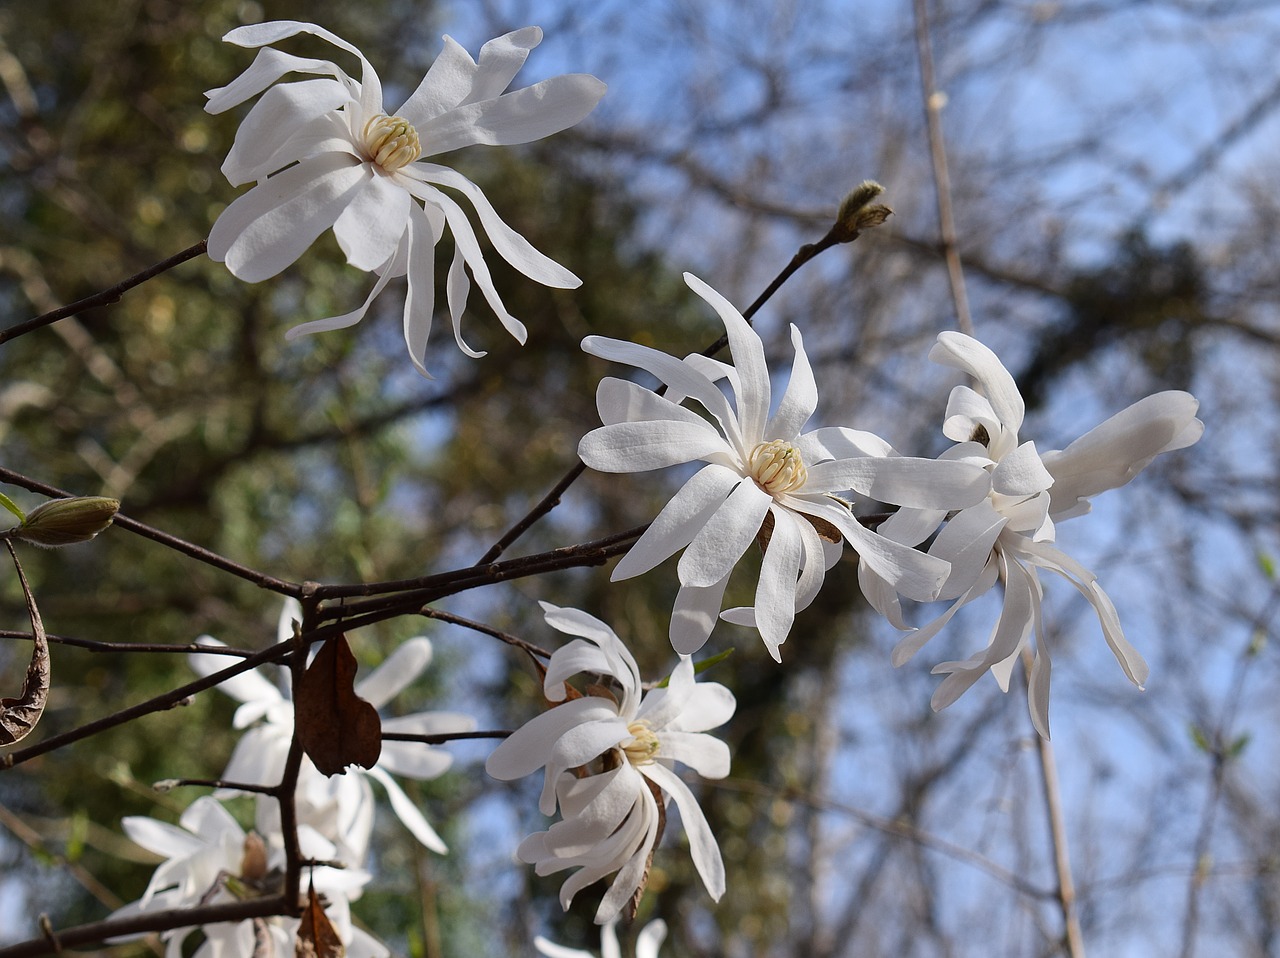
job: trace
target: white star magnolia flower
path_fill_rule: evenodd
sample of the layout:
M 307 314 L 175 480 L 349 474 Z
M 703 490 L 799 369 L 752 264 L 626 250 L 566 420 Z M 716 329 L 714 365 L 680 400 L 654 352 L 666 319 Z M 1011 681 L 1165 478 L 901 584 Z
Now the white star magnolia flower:
M 367 855 L 375 805 L 370 779 L 383 786 L 396 816 L 425 847 L 444 855 L 448 848 L 391 775 L 420 780 L 436 779 L 450 767 L 453 757 L 445 750 L 413 742 L 384 741 L 378 763 L 368 770 L 354 765 L 345 775 L 325 776 L 304 755 L 296 794 L 297 818 L 336 844 L 341 860 L 358 865 Z M 236 746 L 222 777 L 227 781 L 270 786 L 280 782 L 294 729 L 293 703 L 287 694 L 255 670 L 239 674 L 217 687 L 243 703 L 237 710 L 232 723 L 236 729 L 249 728 Z M 380 709 L 428 668 L 433 652 L 429 640 L 418 636 L 403 643 L 367 677 L 356 684 L 356 694 Z M 424 712 L 382 720 L 383 731 L 428 735 L 474 729 L 472 717 L 449 712 Z M 279 832 L 278 804 L 272 799 L 258 801 L 258 830 L 265 834 Z M 301 608 L 294 599 L 286 599 L 278 624 L 278 642 L 291 639 L 294 619 L 301 619 Z M 207 676 L 228 666 L 226 656 L 194 654 L 189 657 L 193 670 Z M 200 636 L 198 644 L 221 644 L 215 638 Z M 226 790 L 216 793 L 221 797 L 237 793 Z
M 1003 582 L 1003 607 L 986 648 L 967 660 L 940 663 L 932 671 L 948 675 L 931 698 L 935 710 L 951 704 L 989 670 L 1007 692 L 1012 667 L 1034 628 L 1037 646 L 1028 693 L 1033 724 L 1047 738 L 1051 659 L 1042 629 L 1040 568 L 1057 573 L 1071 583 L 1094 607 L 1107 642 L 1128 678 L 1141 689 L 1149 672 L 1146 662 L 1124 636 L 1114 606 L 1092 572 L 1054 546 L 1055 522 L 1088 513 L 1092 496 L 1127 483 L 1159 454 L 1193 445 L 1203 433 L 1203 425 L 1195 416 L 1199 402 L 1187 392 L 1168 391 L 1149 396 L 1107 420 L 1062 450 L 1039 454 L 1031 441 L 1019 442 L 1025 407 L 1013 378 L 990 349 L 969 336 L 950 331 L 940 334 L 929 358 L 970 374 L 982 391 L 959 385 L 950 394 L 943 433 L 958 443 L 944 456 L 980 463 L 991 473 L 991 496 L 976 504 L 954 503 L 951 510 L 903 509 L 882 525 L 880 531 L 912 546 L 926 540 L 949 514 L 956 509 L 930 546 L 928 553 L 951 563 L 951 574 L 937 598 L 954 601 L 937 619 L 903 637 L 893 652 L 894 665 L 904 664 L 966 604 Z M 873 605 L 899 628 L 907 629 L 894 587 L 866 564 L 860 570 L 861 587 Z
M 496 748 L 485 764 L 490 776 L 513 781 L 544 767 L 545 775 L 539 806 L 544 815 L 553 815 L 558 804 L 563 820 L 523 840 L 516 854 L 542 875 L 578 868 L 561 886 L 560 899 L 566 911 L 577 891 L 617 871 L 594 917 L 601 925 L 615 918 L 644 882 L 661 823 L 659 803 L 675 802 L 689 840 L 692 860 L 710 895 L 718 901 L 726 887 L 720 850 L 692 791 L 671 769 L 679 761 L 710 779 L 728 775 L 731 755 L 726 744 L 704 732 L 728 721 L 737 705 L 731 691 L 717 683 L 696 683 L 691 658 L 682 656 L 666 687 L 643 692 L 636 662 L 618 636 L 601 620 L 580 611 L 543 603 L 547 623 L 560 631 L 579 637 L 554 653 L 547 667 L 543 690 L 548 700 L 563 703 L 529 721 Z M 594 694 L 570 698 L 564 680 L 581 672 L 611 677 L 619 687 L 619 700 Z M 571 771 L 591 765 L 590 773 L 580 779 Z
M 209 237 L 208 254 L 244 281 L 255 282 L 272 277 L 290 265 L 330 226 L 350 265 L 379 274 L 367 301 L 354 312 L 294 327 L 288 337 L 355 325 L 391 278 L 408 276 L 403 329 L 411 360 L 421 373 L 434 309 L 434 248 L 449 227 L 456 250 L 448 278 L 448 302 L 458 346 L 471 357 L 483 356 L 463 343 L 459 327 L 469 291 L 468 269 L 503 326 L 523 344 L 526 328 L 506 311 L 496 290 L 465 210 L 440 187 L 459 192 L 472 204 L 494 249 L 522 274 L 549 287 L 574 288 L 581 282 L 504 223 L 476 185 L 450 168 L 421 160 L 475 144 L 512 145 L 540 139 L 579 123 L 604 95 L 605 84 L 590 75 L 562 75 L 504 94 L 543 32 L 529 26 L 484 44 L 477 63 L 451 37 L 419 86 L 398 110 L 388 116 L 377 74 L 358 49 L 325 29 L 308 23 L 280 21 L 240 27 L 223 38 L 243 47 L 263 47 L 252 65 L 231 84 L 208 92 L 207 112 L 218 114 L 263 92 L 240 126 L 222 170 L 232 184 L 258 183 L 221 213 Z M 300 33 L 314 34 L 360 59 L 361 77 L 356 81 L 331 61 L 296 57 L 269 46 Z M 275 85 L 291 71 L 320 77 Z
M 659 949 L 667 934 L 667 925 L 662 919 L 656 919 L 646 924 L 637 937 L 635 958 L 658 958 Z M 556 944 L 541 936 L 534 938 L 534 944 L 539 953 L 550 958 L 596 958 L 593 954 L 587 951 L 569 948 Z M 608 922 L 601 929 L 601 958 L 622 958 L 616 931 L 617 919 Z
M 681 585 L 670 626 L 672 645 L 682 655 L 697 651 L 711 634 L 731 571 L 771 516 L 772 529 L 757 585 L 754 607 L 724 612 L 725 620 L 756 627 L 775 661 L 798 612 L 810 604 L 842 547 L 824 541 L 817 526 L 835 530 L 858 552 L 864 562 L 906 596 L 933 600 L 950 570 L 945 562 L 863 527 L 836 495 L 850 490 L 883 502 L 930 509 L 984 501 L 991 481 L 978 464 L 899 457 L 887 442 L 866 432 L 836 426 L 802 432 L 817 405 L 817 389 L 798 328 L 790 327 L 795 357 L 784 397 L 770 418 L 771 384 L 760 337 L 729 302 L 692 274 L 684 274 L 688 285 L 714 307 L 726 326 L 733 366 L 695 354 L 683 360 L 641 345 L 593 336 L 582 341 L 587 353 L 645 369 L 669 387 L 665 398 L 625 380 L 606 378 L 598 385 L 597 404 L 604 426 L 585 435 L 578 451 L 584 463 L 604 473 L 644 471 L 699 460 L 707 463 L 677 493 L 612 572 L 614 581 L 644 573 L 683 548 L 677 571 Z M 685 398 L 696 400 L 710 415 L 710 420 L 680 405 Z M 728 378 L 735 402 L 731 403 L 721 391 L 718 380 Z
M 166 859 L 156 870 L 142 898 L 115 911 L 108 920 L 145 913 L 236 901 L 238 885 L 247 886 L 249 894 L 270 893 L 272 880 L 278 882 L 284 868 L 283 853 L 267 839 L 265 848 L 249 836 L 218 801 L 206 796 L 197 800 L 181 815 L 179 827 L 146 817 L 127 817 L 122 822 L 125 832 L 136 844 Z M 356 898 L 371 876 L 360 869 L 319 867 L 308 870 L 317 892 L 330 902 L 325 910 L 346 947 L 349 958 L 385 958 L 390 950 L 350 923 L 349 900 Z M 299 920 L 279 917 L 256 921 L 224 922 L 199 927 L 205 937 L 192 958 L 251 958 L 262 953 L 255 945 L 255 931 L 267 933 L 278 954 L 289 954 L 295 944 Z M 330 861 L 336 848 L 310 828 L 303 827 L 298 831 L 304 857 Z M 167 958 L 181 958 L 185 941 L 195 925 L 163 932 Z M 122 942 L 141 935 L 118 938 Z

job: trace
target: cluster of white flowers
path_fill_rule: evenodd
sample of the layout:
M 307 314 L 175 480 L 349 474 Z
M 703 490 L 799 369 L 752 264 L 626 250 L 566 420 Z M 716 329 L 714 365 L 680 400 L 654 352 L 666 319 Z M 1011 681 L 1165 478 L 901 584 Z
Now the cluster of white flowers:
M 894 664 L 905 663 L 965 605 L 1000 584 L 1005 602 L 986 646 L 969 659 L 942 663 L 934 708 L 950 704 L 989 670 L 1006 690 L 1014 661 L 1036 634 L 1029 702 L 1036 729 L 1047 736 L 1050 661 L 1041 618 L 1041 568 L 1061 575 L 1087 598 L 1125 675 L 1141 686 L 1148 667 L 1123 635 L 1114 606 L 1092 573 L 1054 546 L 1056 522 L 1089 512 L 1091 496 L 1126 483 L 1161 453 L 1189 446 L 1202 434 L 1195 398 L 1166 391 L 1136 403 L 1059 452 L 1042 453 L 1019 436 L 1025 409 L 1012 377 L 992 352 L 972 337 L 944 331 L 929 356 L 971 377 L 951 392 L 941 432 L 956 444 L 935 460 L 905 456 L 871 433 L 840 425 L 808 429 L 819 395 L 799 328 L 790 327 L 794 355 L 785 390 L 776 405 L 762 340 L 743 316 L 708 284 L 686 273 L 688 285 L 715 310 L 727 330 L 729 362 L 694 354 L 680 359 L 646 346 L 591 335 L 582 344 L 586 353 L 646 371 L 663 385 L 659 392 L 616 377 L 600 382 L 596 401 L 603 425 L 582 437 L 578 453 L 589 467 L 615 474 L 702 463 L 613 570 L 614 581 L 641 575 L 678 552 L 678 593 L 668 635 L 679 660 L 667 679 L 646 689 L 632 654 L 609 625 L 582 611 L 542 604 L 548 625 L 574 638 L 549 657 L 542 687 L 551 706 L 512 734 L 487 759 L 488 774 L 507 782 L 544 771 L 539 810 L 560 820 L 523 840 L 516 854 L 542 875 L 570 871 L 559 893 L 564 908 L 589 884 L 611 879 L 596 911 L 606 958 L 618 958 L 615 920 L 642 893 L 671 802 L 680 814 L 694 866 L 713 899 L 726 891 L 720 850 L 691 787 L 673 770 L 677 762 L 712 780 L 729 774 L 730 748 L 707 732 L 731 720 L 736 702 L 727 687 L 696 680 L 693 660 L 720 618 L 757 630 L 773 659 L 847 545 L 857 557 L 860 586 L 870 605 L 906 634 L 893 653 Z M 573 287 L 579 280 L 510 229 L 469 179 L 423 158 L 469 145 L 526 143 L 572 126 L 592 111 L 605 89 L 593 76 L 560 76 L 505 93 L 542 33 L 533 26 L 485 43 L 476 61 L 450 39 L 421 84 L 394 114 L 385 113 L 379 76 L 356 47 L 312 24 L 285 21 L 239 28 L 225 39 L 261 51 L 241 77 L 209 94 L 208 111 L 218 113 L 261 95 L 242 123 L 223 169 L 232 184 L 257 183 L 221 214 L 209 238 L 209 254 L 248 282 L 278 275 L 330 227 L 351 266 L 377 274 L 367 302 L 347 315 L 302 324 L 290 335 L 353 326 L 391 279 L 405 275 L 404 334 L 412 362 L 421 373 L 434 309 L 434 250 L 448 229 L 456 247 L 447 282 L 448 307 L 458 345 L 470 356 L 459 329 L 472 277 L 505 328 L 523 343 L 527 331 L 502 305 L 465 210 L 445 190 L 468 199 L 495 251 L 523 274 L 548 286 Z M 446 846 L 391 776 L 430 779 L 448 767 L 449 755 L 422 745 L 388 742 L 375 767 L 331 779 L 304 760 L 296 797 L 304 853 L 347 866 L 315 869 L 315 881 L 352 955 L 384 955 L 386 949 L 350 925 L 348 908 L 364 886 L 376 781 L 414 838 L 441 854 Z M 142 899 L 117 914 L 230 900 L 239 885 L 261 890 L 279 869 L 285 852 L 277 802 L 259 795 L 255 831 L 247 835 L 219 803 L 228 790 L 193 803 L 177 828 L 147 819 L 125 820 L 128 835 L 165 859 Z M 223 777 L 229 782 L 270 787 L 279 783 L 295 728 L 290 697 L 261 675 L 248 672 L 221 686 L 242 702 L 234 726 L 246 730 Z M 432 646 L 419 638 L 405 643 L 355 691 L 374 706 L 384 705 L 427 666 Z M 253 938 L 267 933 L 286 948 L 297 922 L 274 919 L 206 927 L 198 956 L 257 954 Z M 314 34 L 360 60 L 358 81 L 330 61 L 298 58 L 272 46 L 300 33 Z M 764 551 L 752 606 L 721 610 L 729 576 L 754 541 Z M 425 712 L 384 722 L 385 729 L 428 734 L 471 729 L 466 716 Z M 901 599 L 952 603 L 927 625 L 911 629 Z M 667 928 L 655 921 L 639 935 L 640 958 L 655 958 Z M 854 510 L 866 500 L 893 514 L 869 529 Z M 206 676 L 222 667 L 221 657 L 195 654 L 192 665 Z M 563 958 L 587 954 L 537 939 L 541 954 Z M 288 639 L 297 607 L 285 606 L 279 639 Z M 173 955 L 191 928 L 168 934 Z M 288 72 L 312 78 L 281 84 Z
M 270 893 L 281 877 L 285 851 L 278 801 L 257 793 L 254 830 L 247 835 L 218 801 L 244 793 L 233 785 L 273 787 L 281 781 L 294 730 L 294 709 L 287 692 L 288 671 L 282 669 L 279 687 L 257 671 L 240 673 L 217 686 L 241 703 L 233 719 L 234 728 L 247 730 L 237 744 L 221 779 L 229 786 L 193 803 L 180 820 L 182 830 L 147 818 L 124 819 L 125 831 L 136 843 L 167 859 L 156 871 L 144 897 L 115 913 L 119 915 L 235 900 L 242 887 L 254 894 Z M 312 869 L 314 888 L 327 901 L 327 912 L 352 956 L 383 956 L 389 953 L 381 944 L 349 924 L 349 906 L 372 876 L 365 870 L 376 805 L 370 782 L 375 781 L 386 791 L 392 810 L 425 847 L 444 855 L 445 844 L 391 775 L 420 780 L 436 778 L 449 768 L 453 757 L 443 750 L 416 742 L 386 741 L 374 768 L 351 767 L 351 775 L 325 776 L 304 754 L 294 795 L 302 853 L 308 858 L 342 865 Z M 430 641 L 419 636 L 403 643 L 377 668 L 354 688 L 357 695 L 377 708 L 385 705 L 424 672 L 433 657 Z M 470 731 L 475 721 L 458 713 L 426 712 L 382 720 L 383 730 L 424 735 Z M 253 955 L 254 923 L 247 921 L 205 926 L 207 955 Z M 277 641 L 288 641 L 303 612 L 296 600 L 287 599 L 278 620 Z M 229 660 L 219 654 L 192 654 L 190 664 L 200 675 L 211 675 L 225 668 Z M 266 928 L 292 946 L 298 921 L 274 918 Z M 171 948 L 179 948 L 191 927 L 171 933 Z M 215 647 L 219 641 L 205 634 L 196 643 Z

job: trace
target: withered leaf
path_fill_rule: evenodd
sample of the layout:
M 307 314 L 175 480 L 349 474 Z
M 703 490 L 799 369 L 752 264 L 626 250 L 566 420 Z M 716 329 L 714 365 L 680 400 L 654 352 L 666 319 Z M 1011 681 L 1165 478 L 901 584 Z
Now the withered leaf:
M 34 647 L 20 695 L 13 698 L 0 698 L 0 745 L 10 745 L 22 740 L 33 730 L 44 710 L 50 686 L 50 661 L 47 637 L 35 600 L 12 544 L 6 540 L 24 595 L 31 624 Z
M 666 824 L 665 807 L 662 793 L 659 787 L 647 778 L 646 783 L 652 793 L 657 804 L 658 814 L 658 825 L 656 835 L 647 857 L 642 875 L 637 888 L 627 906 L 627 921 L 634 921 L 642 898 L 647 887 L 655 851 L 662 839 Z
M 370 769 L 377 763 L 381 749 L 381 723 L 376 708 L 355 694 L 354 685 L 357 663 L 344 635 L 325 641 L 315 658 L 302 675 L 295 693 L 295 710 L 297 735 L 304 751 L 321 773 L 328 775 L 340 774 L 352 763 Z
M 295 958 L 345 958 L 345 948 L 332 924 L 325 913 L 312 884 L 309 888 L 307 905 L 304 909 L 297 933 L 295 948 Z

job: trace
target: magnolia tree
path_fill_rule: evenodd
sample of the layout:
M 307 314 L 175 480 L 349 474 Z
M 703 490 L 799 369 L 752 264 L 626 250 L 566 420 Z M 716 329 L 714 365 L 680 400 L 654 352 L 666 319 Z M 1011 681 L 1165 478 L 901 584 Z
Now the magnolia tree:
M 589 898 L 605 957 L 618 958 L 617 925 L 643 910 L 655 859 L 687 853 L 712 902 L 750 878 L 726 873 L 716 835 L 699 805 L 700 782 L 728 776 L 734 756 L 717 733 L 743 704 L 714 668 L 735 645 L 762 640 L 777 669 L 787 669 L 787 640 L 838 560 L 855 560 L 865 601 L 902 634 L 882 679 L 923 650 L 967 604 L 992 591 L 1003 596 L 994 622 L 966 659 L 936 663 L 935 711 L 952 704 L 987 673 L 1005 690 L 1022 681 L 1036 735 L 1050 737 L 1051 650 L 1041 611 L 1045 586 L 1076 589 L 1087 601 L 1124 677 L 1141 689 L 1149 672 L 1095 574 L 1056 545 L 1057 523 L 1088 515 L 1093 497 L 1126 484 L 1159 455 L 1192 446 L 1204 429 L 1188 392 L 1160 391 L 1120 411 L 1059 451 L 1041 448 L 1023 432 L 1025 404 L 1010 372 L 972 330 L 941 330 L 927 355 L 952 393 L 936 414 L 949 447 L 937 457 L 914 456 L 852 422 L 812 425 L 820 395 L 800 324 L 790 326 L 790 373 L 775 377 L 751 317 L 808 262 L 882 224 L 890 213 L 875 182 L 851 185 L 826 234 L 803 246 L 754 303 L 741 311 L 703 278 L 685 273 L 689 299 L 723 324 L 724 338 L 684 357 L 652 345 L 593 335 L 581 341 L 582 353 L 616 365 L 595 391 L 599 420 L 561 454 L 567 473 L 475 561 L 398 581 L 290 582 L 128 517 L 128 500 L 76 495 L 6 468 L 2 480 L 49 500 L 28 512 L 2 497 L 17 521 L 3 535 L 26 602 L 33 648 L 24 682 L 0 713 L 5 770 L 214 689 L 239 701 L 233 724 L 241 737 L 225 769 L 155 783 L 171 798 L 203 785 L 214 791 L 187 803 L 176 825 L 141 815 L 122 820 L 125 836 L 162 859 L 141 898 L 90 924 L 58 928 L 45 919 L 41 937 L 0 951 L 0 957 L 36 954 L 160 933 L 169 955 L 247 958 L 272 954 L 384 956 L 395 930 L 358 924 L 361 895 L 377 885 L 375 816 L 387 806 L 415 842 L 442 856 L 448 847 L 401 782 L 440 777 L 452 759 L 439 745 L 462 739 L 496 740 L 483 771 L 505 782 L 541 773 L 542 828 L 513 845 L 511 866 L 562 877 L 561 905 Z M 531 26 L 488 41 L 474 57 L 450 37 L 417 88 L 398 107 L 386 104 L 377 72 L 356 47 L 318 25 L 283 20 L 238 28 L 223 39 L 257 53 L 242 73 L 206 95 L 209 113 L 246 109 L 221 171 L 233 186 L 253 185 L 219 215 L 206 241 L 90 299 L 7 328 L 5 342 L 114 299 L 162 272 L 205 253 L 243 282 L 270 284 L 330 229 L 351 268 L 373 274 L 368 298 L 349 313 L 295 324 L 289 338 L 358 325 L 379 296 L 403 296 L 403 336 L 412 368 L 430 379 L 433 362 L 437 247 L 452 248 L 444 304 L 457 348 L 472 359 L 485 357 L 464 339 L 463 323 L 490 312 L 519 343 L 538 335 L 508 311 L 486 255 L 542 285 L 572 291 L 580 281 L 510 227 L 473 181 L 430 158 L 473 146 L 527 144 L 579 124 L 606 92 L 592 75 L 564 75 L 509 89 L 543 33 Z M 85 542 L 105 534 L 139 533 L 175 555 L 280 596 L 278 640 L 259 652 L 203 636 L 187 649 L 195 680 L 74 729 L 34 736 L 51 690 L 57 690 L 37 594 L 23 574 L 23 550 Z M 431 663 L 433 646 L 425 637 L 407 639 L 368 675 L 357 667 L 361 627 L 421 615 L 452 622 L 503 644 L 539 681 L 547 706 L 513 731 L 481 728 L 476 716 L 436 710 L 384 718 L 379 713 Z M 541 602 L 546 627 L 524 637 L 440 610 L 441 599 L 516 579 L 612 563 L 609 589 L 624 590 L 677 554 L 678 592 L 669 616 L 670 667 L 646 676 L 613 624 L 586 610 Z M 654 470 L 676 470 L 684 483 L 648 524 L 514 559 L 505 556 L 588 468 L 640 486 Z M 657 919 L 638 932 L 637 956 L 655 957 L 668 929 Z M 301 33 L 331 44 L 332 61 L 289 52 Z M 752 604 L 727 608 L 726 591 L 739 566 Z M 539 937 L 528 946 L 549 957 L 584 954 Z M 224 803 L 251 796 L 253 822 L 240 821 Z M 474 310 L 473 282 L 487 307 Z

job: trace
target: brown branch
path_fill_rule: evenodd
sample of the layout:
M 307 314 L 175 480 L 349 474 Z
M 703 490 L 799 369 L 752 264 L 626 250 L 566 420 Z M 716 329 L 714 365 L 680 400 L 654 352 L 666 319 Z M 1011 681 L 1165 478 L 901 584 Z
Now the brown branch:
M 0 948 L 0 958 L 35 958 L 56 953 L 68 947 L 100 943 L 110 938 L 170 930 L 184 927 L 292 914 L 283 895 L 189 908 L 170 909 L 93 922 L 61 930 L 49 929 L 49 933 L 39 938 Z
M 202 240 L 189 248 L 162 261 L 107 289 L 86 298 L 0 330 L 0 345 L 10 340 L 68 317 L 73 316 L 95 307 L 110 305 L 119 302 L 125 292 L 187 261 L 205 253 L 207 248 L 207 240 Z
M 114 526 L 149 539 L 205 564 L 246 580 L 262 588 L 284 595 L 300 599 L 305 589 L 302 585 L 273 577 L 233 561 L 195 544 L 191 543 L 118 513 L 113 522 Z M 71 493 L 35 480 L 15 471 L 0 466 L 0 481 L 21 487 L 33 492 L 56 498 L 69 498 Z
M 495 638 L 507 644 L 525 651 L 532 655 L 545 659 L 550 658 L 550 653 L 543 649 L 511 634 L 446 611 L 430 608 L 419 612 L 423 616 L 467 628 Z
M 426 734 L 383 732 L 381 737 L 385 741 L 397 741 L 412 742 L 433 745 L 443 744 L 455 740 L 488 739 L 506 738 L 513 734 L 513 730 L 477 730 L 479 731 Z
M 252 651 L 223 646 L 214 646 L 191 643 L 176 645 L 149 643 L 112 643 L 66 636 L 48 635 L 48 641 L 52 644 L 83 648 L 96 653 L 194 653 L 220 655 L 232 657 L 246 657 L 257 653 Z M 16 630 L 0 629 L 0 639 L 20 639 L 30 640 L 30 633 Z
M 190 696 L 219 684 L 234 676 L 263 664 L 284 658 L 292 649 L 292 643 L 285 642 L 276 644 L 225 669 L 138 704 L 8 754 L 0 758 L 0 771 L 8 769 L 71 743 L 100 733 L 148 714 L 169 709 L 181 704 Z

